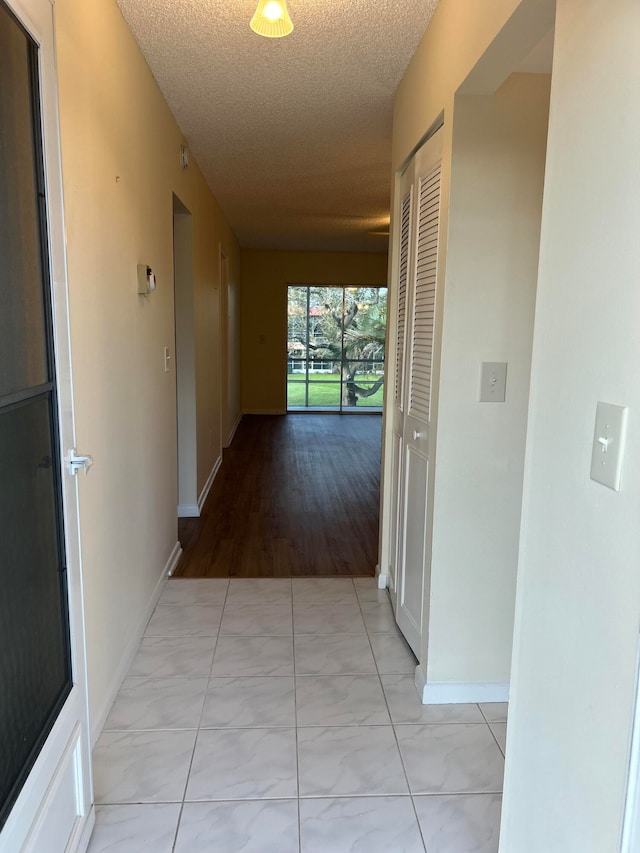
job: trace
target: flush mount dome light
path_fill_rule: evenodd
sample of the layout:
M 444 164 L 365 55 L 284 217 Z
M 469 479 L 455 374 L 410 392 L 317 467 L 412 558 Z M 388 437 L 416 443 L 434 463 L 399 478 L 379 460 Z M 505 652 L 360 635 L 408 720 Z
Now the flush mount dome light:
M 250 26 L 253 31 L 259 35 L 269 38 L 280 38 L 286 36 L 291 33 L 293 29 L 293 25 L 286 6 L 286 0 L 259 0 L 256 11 L 250 22 Z

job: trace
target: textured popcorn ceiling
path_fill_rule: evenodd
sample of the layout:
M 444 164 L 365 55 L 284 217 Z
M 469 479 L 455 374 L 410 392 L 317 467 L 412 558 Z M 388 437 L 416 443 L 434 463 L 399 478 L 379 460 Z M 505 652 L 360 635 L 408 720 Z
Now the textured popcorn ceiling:
M 287 0 L 295 29 L 288 38 L 273 40 L 256 36 L 248 26 L 258 0 L 117 0 L 188 143 L 243 247 L 297 249 L 386 251 L 387 238 L 367 233 L 387 228 L 390 196 L 390 157 L 392 101 L 399 82 L 439 0 Z

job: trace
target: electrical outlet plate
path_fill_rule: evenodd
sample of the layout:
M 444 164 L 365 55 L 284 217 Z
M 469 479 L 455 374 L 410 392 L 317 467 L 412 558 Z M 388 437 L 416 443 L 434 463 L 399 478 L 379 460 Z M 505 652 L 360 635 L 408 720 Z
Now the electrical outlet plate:
M 599 402 L 597 406 L 590 473 L 591 479 L 616 491 L 620 491 L 620 484 L 626 431 L 628 408 L 621 406 Z

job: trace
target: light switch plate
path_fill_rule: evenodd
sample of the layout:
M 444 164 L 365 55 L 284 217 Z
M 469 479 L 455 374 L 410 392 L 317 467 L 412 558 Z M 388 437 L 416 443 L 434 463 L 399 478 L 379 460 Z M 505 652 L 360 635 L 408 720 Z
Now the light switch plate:
M 156 279 L 151 267 L 145 264 L 137 264 L 138 294 L 146 296 L 153 292 L 156 287 Z
M 506 385 L 507 363 L 489 362 L 485 362 L 481 365 L 480 402 L 504 402 L 506 395 Z
M 599 402 L 597 406 L 591 465 L 591 479 L 616 491 L 620 491 L 620 483 L 626 431 L 628 408 L 621 406 Z

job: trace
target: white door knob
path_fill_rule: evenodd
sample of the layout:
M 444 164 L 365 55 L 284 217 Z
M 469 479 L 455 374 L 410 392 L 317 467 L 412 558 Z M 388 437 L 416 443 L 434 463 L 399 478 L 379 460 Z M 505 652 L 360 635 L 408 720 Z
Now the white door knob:
M 424 433 L 420 431 L 414 430 L 413 431 L 413 440 L 416 441 L 421 438 L 424 437 Z

